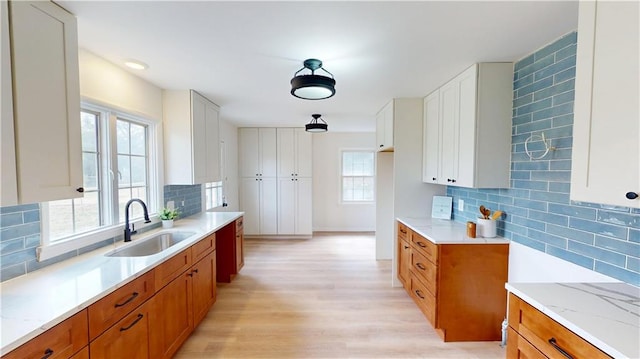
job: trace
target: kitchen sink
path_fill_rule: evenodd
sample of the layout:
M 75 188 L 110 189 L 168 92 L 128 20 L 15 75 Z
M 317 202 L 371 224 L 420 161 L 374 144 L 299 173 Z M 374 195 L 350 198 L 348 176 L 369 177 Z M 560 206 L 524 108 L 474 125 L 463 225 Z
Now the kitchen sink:
M 161 233 L 147 239 L 143 239 L 138 242 L 117 250 L 105 255 L 111 257 L 138 257 L 147 256 L 159 253 L 184 240 L 196 234 L 195 232 L 164 232 L 166 233 Z

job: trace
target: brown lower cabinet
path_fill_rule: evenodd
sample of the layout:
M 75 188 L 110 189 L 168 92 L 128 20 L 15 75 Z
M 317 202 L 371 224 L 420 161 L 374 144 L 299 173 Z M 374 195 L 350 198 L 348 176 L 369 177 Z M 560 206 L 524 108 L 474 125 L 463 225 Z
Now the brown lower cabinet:
M 398 277 L 409 294 L 439 335 L 445 342 L 454 341 L 497 341 L 501 339 L 501 325 L 506 312 L 507 293 L 504 287 L 508 273 L 508 243 L 500 244 L 436 244 L 416 233 L 402 223 L 398 221 Z
M 217 299 L 216 274 L 218 270 L 216 238 L 234 244 L 235 249 L 242 250 L 242 235 L 239 242 L 234 232 L 228 239 L 223 235 L 211 234 L 142 275 L 111 293 L 40 335 L 3 356 L 2 359 L 67 359 L 113 359 L 117 358 L 138 359 L 150 359 L 171 358 L 206 315 Z M 243 256 L 231 251 L 232 262 L 243 263 Z M 237 224 L 232 224 L 235 230 Z
M 573 332 L 518 297 L 510 292 L 509 297 L 509 327 L 506 358 L 542 358 L 580 358 L 599 359 L 612 358 L 605 353 Z

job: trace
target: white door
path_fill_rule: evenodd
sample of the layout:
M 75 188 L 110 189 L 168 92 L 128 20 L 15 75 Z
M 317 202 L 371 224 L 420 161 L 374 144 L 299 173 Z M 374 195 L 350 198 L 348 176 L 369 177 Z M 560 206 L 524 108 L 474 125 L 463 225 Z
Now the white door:
M 258 177 L 260 173 L 260 153 L 259 130 L 256 128 L 240 128 L 238 132 L 239 134 L 239 151 L 238 155 L 239 159 L 239 177 Z
M 260 148 L 259 155 L 260 153 L 260 173 L 262 177 L 276 177 L 277 173 L 277 137 L 275 128 L 260 128 L 259 132 Z
M 294 129 L 292 128 L 277 128 L 277 168 L 278 166 L 277 175 L 279 177 L 291 177 L 295 176 L 296 170 L 295 162 L 296 152 Z
M 258 178 L 240 178 L 240 209 L 245 212 L 244 217 L 244 230 L 245 234 L 252 235 L 260 234 L 260 204 L 261 200 L 260 191 L 260 182 Z
M 278 186 L 276 178 L 259 178 L 260 187 L 260 207 L 261 211 L 260 226 L 260 234 L 264 234 L 266 235 L 278 233 L 278 209 L 277 186 Z
M 312 146 L 313 148 L 312 134 L 307 132 L 301 128 L 296 128 L 294 132 L 295 136 L 296 172 L 295 171 L 296 177 L 312 177 Z
M 278 234 L 289 235 L 295 234 L 296 208 L 296 180 L 294 177 L 278 178 Z
M 455 167 L 457 166 L 457 142 L 458 138 L 457 133 L 458 116 L 457 99 L 457 82 L 451 82 L 440 88 L 440 111 L 442 130 L 442 135 L 440 143 L 441 149 L 441 170 L 439 178 L 437 182 L 440 184 L 451 184 L 456 175 Z
M 439 91 L 437 90 L 425 98 L 424 102 L 423 145 L 423 182 L 430 183 L 438 183 L 439 175 L 440 151 L 440 139 L 439 96 Z
M 53 200 L 82 197 L 83 178 L 82 173 L 79 78 L 78 70 L 77 29 L 75 17 L 52 2 L 36 1 L 9 1 L 11 27 L 14 111 L 15 118 L 17 173 L 19 188 L 19 199 L 22 204 Z
M 218 110 L 214 104 L 208 101 L 207 100 L 205 110 L 206 132 L 206 160 L 207 164 L 206 171 L 206 182 L 216 182 L 222 180 L 221 174 L 220 153 L 219 119 L 219 114 Z
M 312 178 L 298 177 L 295 182 L 296 184 L 296 214 L 295 212 L 296 223 L 295 234 L 306 235 L 312 235 Z
M 206 109 L 206 99 L 195 92 L 191 90 L 191 115 L 192 157 L 193 184 L 201 184 L 207 182 L 207 149 L 208 151 L 207 136 Z
M 458 106 L 459 112 L 457 148 L 457 163 L 455 163 L 456 174 L 455 178 L 455 186 L 473 187 L 475 183 L 474 173 L 475 175 L 476 123 L 477 83 L 477 65 L 474 65 L 457 77 L 458 84 Z

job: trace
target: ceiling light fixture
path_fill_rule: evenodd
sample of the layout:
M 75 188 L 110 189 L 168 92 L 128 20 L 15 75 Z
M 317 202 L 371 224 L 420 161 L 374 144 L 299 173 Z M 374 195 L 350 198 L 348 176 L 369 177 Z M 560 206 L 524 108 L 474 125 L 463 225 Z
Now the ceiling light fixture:
M 124 63 L 127 67 L 138 70 L 146 70 L 149 66 L 146 64 L 137 60 L 126 60 Z
M 328 130 L 328 124 L 322 119 L 320 114 L 312 114 L 313 119 L 307 124 L 305 126 L 305 130 L 308 132 L 316 133 L 323 132 L 327 132 Z
M 322 61 L 315 59 L 308 59 L 303 62 L 304 67 L 296 72 L 291 80 L 291 94 L 294 96 L 302 99 L 315 100 L 325 99 L 331 97 L 335 94 L 335 86 L 336 82 L 333 77 L 333 75 L 322 67 Z M 315 71 L 321 69 L 332 77 L 329 77 L 315 74 Z M 311 74 L 297 74 L 306 69 L 310 70 Z

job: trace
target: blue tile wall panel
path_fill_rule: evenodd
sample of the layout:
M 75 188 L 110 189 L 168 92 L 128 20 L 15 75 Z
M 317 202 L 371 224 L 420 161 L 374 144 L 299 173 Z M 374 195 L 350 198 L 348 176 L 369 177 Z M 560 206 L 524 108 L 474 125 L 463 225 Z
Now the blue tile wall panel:
M 40 262 L 36 258 L 36 248 L 40 245 L 41 239 L 40 206 L 36 204 L 0 207 L 0 281 L 4 281 L 91 251 L 114 243 L 115 241 L 122 240 L 122 236 L 107 239 L 98 243 Z M 173 200 L 178 206 L 181 218 L 201 212 L 202 202 L 201 198 L 202 194 L 200 185 L 192 186 L 164 186 L 165 201 Z M 140 230 L 141 232 L 157 227 L 157 225 Z
M 640 285 L 640 210 L 592 203 L 574 202 L 569 200 L 573 122 L 573 108 L 575 81 L 575 61 L 577 33 L 572 32 L 514 64 L 514 74 L 512 136 L 511 189 L 475 189 L 448 187 L 447 193 L 454 198 L 453 219 L 462 222 L 476 219 L 479 205 L 484 205 L 494 210 L 500 209 L 506 213 L 498 224 L 498 234 L 524 245 L 581 266 L 635 285 Z M 524 141 L 532 134 L 537 134 L 544 130 L 545 135 L 558 150 L 550 152 L 543 160 L 531 161 L 524 151 Z M 465 201 L 465 210 L 461 212 L 457 206 L 459 198 Z M 539 150 L 541 145 L 532 143 L 531 150 Z

